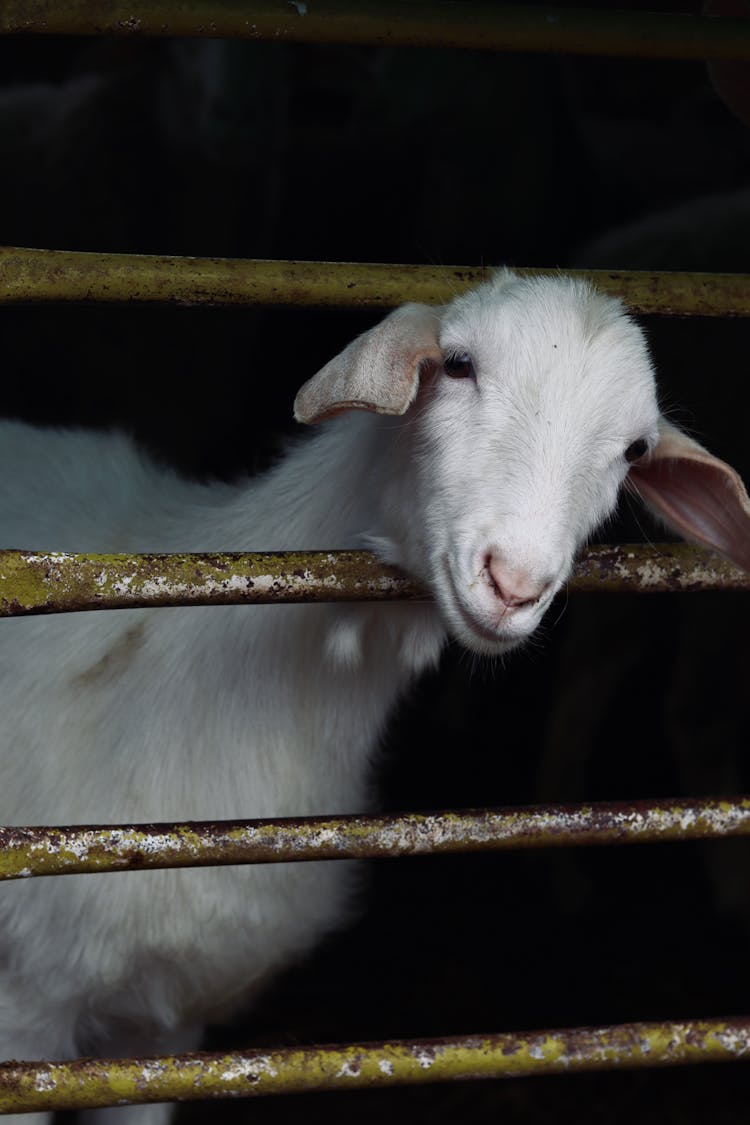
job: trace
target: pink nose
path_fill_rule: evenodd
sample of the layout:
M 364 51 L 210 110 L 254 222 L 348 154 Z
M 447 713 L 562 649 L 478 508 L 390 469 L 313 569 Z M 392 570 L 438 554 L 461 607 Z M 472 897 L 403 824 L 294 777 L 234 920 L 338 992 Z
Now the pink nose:
M 552 580 L 546 578 L 541 580 L 533 577 L 523 570 L 514 570 L 506 565 L 496 554 L 487 557 L 486 567 L 490 580 L 499 599 L 511 610 L 536 603 L 549 588 Z

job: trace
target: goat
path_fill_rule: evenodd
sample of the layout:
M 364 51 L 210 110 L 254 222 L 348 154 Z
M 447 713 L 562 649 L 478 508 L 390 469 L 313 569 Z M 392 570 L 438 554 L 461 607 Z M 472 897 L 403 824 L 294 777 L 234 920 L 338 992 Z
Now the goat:
M 0 823 L 13 824 L 99 823 L 285 816 L 368 809 L 370 759 L 396 701 L 417 674 L 436 663 L 448 634 L 479 654 L 503 654 L 527 640 L 569 575 L 577 549 L 613 509 L 625 479 L 673 528 L 750 568 L 750 502 L 737 474 L 659 416 L 651 361 L 641 332 L 616 301 L 569 277 L 525 279 L 503 271 L 442 309 L 406 304 L 352 343 L 299 390 L 294 409 L 303 423 L 327 422 L 256 482 L 234 486 L 188 482 L 148 461 L 122 436 L 3 424 L 0 435 L 0 518 L 6 543 L 35 549 L 136 552 L 368 547 L 427 584 L 435 604 L 265 606 L 142 610 L 3 620 L 0 677 L 4 698 Z M 352 865 L 317 863 L 82 876 L 5 884 L 0 925 L 0 1058 L 59 1058 L 87 1054 L 169 1053 L 196 1047 L 206 1018 L 244 1003 L 279 968 L 308 949 L 351 911 Z M 119 1125 L 165 1122 L 168 1106 L 118 1108 Z M 23 1118 L 41 1125 L 47 1114 Z

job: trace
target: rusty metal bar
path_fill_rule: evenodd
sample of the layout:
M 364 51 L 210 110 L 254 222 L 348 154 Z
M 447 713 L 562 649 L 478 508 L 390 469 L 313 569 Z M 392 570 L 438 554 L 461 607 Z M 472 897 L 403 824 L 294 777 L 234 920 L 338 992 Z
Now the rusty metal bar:
M 75 554 L 2 550 L 0 554 L 0 617 L 5 617 L 106 609 L 306 602 L 428 600 L 428 592 L 402 573 L 377 561 L 371 553 L 362 551 L 329 551 L 202 554 Z M 717 556 L 683 543 L 648 545 L 596 545 L 583 552 L 568 587 L 573 591 L 626 592 L 687 592 L 711 589 L 750 590 L 750 574 Z
M 735 566 L 718 555 L 682 542 L 672 543 L 615 545 L 599 544 L 584 550 L 576 563 L 569 586 L 571 591 L 581 592 L 634 593 L 695 592 L 709 590 L 750 590 L 750 573 Z
M 726 799 L 658 800 L 623 803 L 600 803 L 381 815 L 326 816 L 204 823 L 63 827 L 0 827 L 0 881 L 37 876 L 239 864 L 374 858 L 592 845 L 651 843 L 750 836 L 750 796 Z
M 165 302 L 183 305 L 284 305 L 370 309 L 388 309 L 409 300 L 440 304 L 489 277 L 491 268 L 367 263 L 310 262 L 168 257 L 0 247 L 0 303 L 67 302 L 146 303 Z M 600 290 L 622 298 L 634 313 L 750 317 L 750 276 L 741 274 L 590 270 L 565 273 L 590 279 Z M 518 274 L 560 274 L 558 269 L 517 269 Z
M 119 555 L 40 553 L 0 550 L 0 617 L 88 610 L 149 607 L 411 599 L 425 600 L 428 594 L 403 574 L 378 562 L 371 553 L 360 551 L 270 552 L 263 553 Z
M 387 0 L 314 0 L 310 3 L 279 0 L 167 0 L 115 0 L 103 6 L 98 0 L 5 0 L 0 11 L 0 33 L 147 36 L 228 37 L 296 42 L 455 48 L 585 54 L 647 58 L 750 59 L 750 26 L 741 19 L 661 12 L 602 11 L 551 6 L 496 5 L 483 0 L 454 3 L 424 1 L 406 4 Z
M 82 1059 L 66 1063 L 0 1063 L 0 1114 L 94 1108 L 119 1105 L 409 1085 L 486 1078 L 512 1078 L 548 1074 L 599 1071 L 742 1060 L 750 1054 L 750 1017 L 724 1019 L 632 1023 L 614 1026 L 343 1045 L 285 1048 L 127 1059 Z

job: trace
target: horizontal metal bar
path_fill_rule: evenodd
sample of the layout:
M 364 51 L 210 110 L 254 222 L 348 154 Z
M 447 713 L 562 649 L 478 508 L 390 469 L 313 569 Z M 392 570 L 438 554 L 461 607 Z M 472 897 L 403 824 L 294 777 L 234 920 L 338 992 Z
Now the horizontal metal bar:
M 124 608 L 313 602 L 427 600 L 429 593 L 402 573 L 379 562 L 371 553 L 363 551 L 331 551 L 204 554 L 75 554 L 2 550 L 0 554 L 0 617 Z M 714 589 L 750 591 L 750 574 L 719 557 L 683 543 L 646 545 L 595 545 L 582 552 L 569 585 L 571 592 L 687 592 Z
M 364 551 L 334 551 L 203 554 L 115 555 L 18 552 L 0 550 L 0 616 L 137 607 L 351 601 L 426 600 L 429 594 L 413 580 Z M 585 550 L 577 563 L 569 586 L 572 591 L 643 592 L 685 592 L 712 589 L 750 590 L 750 574 L 719 557 L 683 543 L 649 545 L 596 545 Z
M 0 1063 L 0 1113 L 83 1109 L 117 1105 L 410 1085 L 473 1079 L 504 1078 L 742 1060 L 750 1051 L 750 1017 L 728 1019 L 640 1022 L 613 1026 L 343 1045 L 271 1049 L 127 1059 L 82 1059 L 66 1063 Z
M 69 302 L 144 303 L 164 302 L 182 305 L 284 305 L 370 309 L 387 309 L 408 301 L 442 303 L 489 277 L 491 267 L 444 266 L 171 257 L 0 247 L 0 303 Z M 646 314 L 750 317 L 750 275 L 738 274 L 589 270 L 564 272 L 590 280 L 603 291 L 622 298 L 633 312 Z M 516 269 L 522 275 L 557 275 L 558 269 Z
M 378 562 L 372 554 L 362 551 L 270 552 L 263 553 L 118 555 L 43 553 L 0 550 L 0 616 L 162 606 L 183 606 L 414 599 L 425 600 L 428 594 L 405 575 Z
M 592 845 L 651 843 L 750 836 L 750 796 L 726 799 L 658 800 L 623 803 L 601 803 L 377 815 L 327 816 L 202 823 L 64 827 L 0 827 L 0 881 L 37 876 L 239 864 L 377 858 Z
M 738 567 L 717 555 L 685 543 L 669 543 L 612 545 L 603 544 L 593 545 L 582 552 L 574 567 L 573 574 L 568 586 L 571 592 L 642 593 L 695 592 L 710 590 L 750 590 L 750 573 Z
M 0 33 L 228 37 L 296 42 L 320 42 L 388 46 L 437 47 L 585 54 L 651 58 L 750 58 L 750 29 L 744 20 L 662 12 L 603 11 L 549 6 L 496 5 L 483 0 L 464 0 L 463 4 L 431 0 L 408 4 L 387 0 L 313 0 L 309 3 L 279 0 L 179 0 L 112 0 L 106 6 L 95 0 L 4 0 L 0 13 Z

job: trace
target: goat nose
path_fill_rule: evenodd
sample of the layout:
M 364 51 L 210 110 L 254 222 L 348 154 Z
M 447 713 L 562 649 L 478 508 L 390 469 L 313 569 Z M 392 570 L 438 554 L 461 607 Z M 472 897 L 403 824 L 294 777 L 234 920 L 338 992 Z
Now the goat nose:
M 511 610 L 536 603 L 549 588 L 552 580 L 535 578 L 523 570 L 514 570 L 507 566 L 502 559 L 495 555 L 490 555 L 487 559 L 486 565 L 491 584 L 500 600 Z

